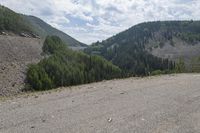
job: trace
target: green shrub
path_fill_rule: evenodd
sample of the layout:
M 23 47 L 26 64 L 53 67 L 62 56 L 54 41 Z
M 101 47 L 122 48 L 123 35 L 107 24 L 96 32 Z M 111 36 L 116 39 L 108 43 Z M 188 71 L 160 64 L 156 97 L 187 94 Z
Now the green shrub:
M 36 90 L 44 90 L 51 89 L 53 86 L 53 84 L 51 80 L 48 76 L 48 75 L 42 67 L 38 65 L 30 65 L 27 73 L 27 80 L 28 82 L 32 87 L 33 88 Z
M 57 51 L 64 50 L 66 49 L 66 44 L 64 44 L 60 38 L 56 36 L 47 36 L 44 43 L 42 48 L 44 53 L 47 54 L 53 54 Z
M 175 71 L 178 73 L 186 72 L 184 60 L 181 58 L 180 58 L 178 62 L 177 62 L 175 67 Z
M 159 75 L 164 74 L 164 72 L 160 70 L 156 70 L 152 72 L 151 75 Z

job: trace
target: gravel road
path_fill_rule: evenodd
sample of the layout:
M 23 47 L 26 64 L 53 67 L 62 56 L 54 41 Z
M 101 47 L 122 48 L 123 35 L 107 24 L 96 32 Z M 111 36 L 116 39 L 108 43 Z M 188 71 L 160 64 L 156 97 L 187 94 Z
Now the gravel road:
M 35 96 L 23 96 L 0 102 L 0 132 L 3 133 L 200 133 L 200 74 L 180 74 L 176 75 L 167 75 L 154 77 L 140 78 L 132 78 L 117 80 L 105 81 L 91 84 L 59 89 L 53 91 L 31 94 Z

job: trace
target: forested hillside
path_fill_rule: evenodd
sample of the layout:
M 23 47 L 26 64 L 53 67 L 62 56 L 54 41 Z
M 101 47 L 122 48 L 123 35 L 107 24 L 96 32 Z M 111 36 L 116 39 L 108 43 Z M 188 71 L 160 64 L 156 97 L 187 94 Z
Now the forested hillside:
M 61 31 L 60 31 L 46 23 L 42 20 L 36 17 L 19 14 L 13 11 L 6 7 L 0 5 L 0 36 L 1 34 L 5 35 L 9 35 L 13 33 L 24 37 L 31 37 L 45 39 L 46 36 L 50 35 L 54 35 L 58 36 L 66 43 L 70 46 L 73 47 L 77 47 L 80 49 L 87 47 L 87 45 L 80 42 L 68 35 Z
M 46 23 L 42 20 L 36 17 L 32 16 L 23 15 L 24 20 L 25 19 L 33 25 L 34 29 L 35 32 L 43 38 L 44 38 L 48 35 L 54 35 L 59 37 L 66 43 L 70 45 L 68 46 L 81 47 L 87 47 L 87 45 L 80 42 L 68 35 L 63 32 L 58 30 L 50 25 Z
M 121 76 L 121 70 L 117 67 L 113 65 L 109 62 L 102 58 L 98 56 L 90 56 L 85 54 L 81 52 L 76 52 L 69 49 L 66 46 L 59 37 L 55 36 L 48 36 L 45 41 L 43 47 L 43 53 L 46 57 L 37 64 L 35 65 L 30 65 L 27 74 L 27 81 L 31 88 L 35 89 L 36 90 L 42 90 L 49 89 L 62 86 L 76 85 L 79 84 L 88 83 L 101 80 L 108 79 L 117 78 Z
M 30 23 L 29 22 L 24 20 L 21 16 L 21 15 L 16 13 L 9 9 L 5 7 L 0 5 L 0 31 L 11 31 L 17 34 L 22 33 L 20 32 L 25 32 L 32 33 L 33 31 L 33 30 Z
M 168 21 L 160 22 L 162 21 L 144 23 L 134 26 L 129 29 L 114 36 L 104 41 L 95 43 L 84 51 L 87 53 L 92 54 L 97 54 L 102 56 L 111 61 L 122 69 L 124 69 L 132 73 L 137 75 L 146 74 L 147 72 L 151 72 L 158 69 L 161 70 L 170 70 L 175 68 L 175 64 L 170 60 L 177 61 L 183 57 L 183 60 L 192 58 L 199 55 L 200 57 L 200 53 L 197 51 L 200 51 L 200 21 Z

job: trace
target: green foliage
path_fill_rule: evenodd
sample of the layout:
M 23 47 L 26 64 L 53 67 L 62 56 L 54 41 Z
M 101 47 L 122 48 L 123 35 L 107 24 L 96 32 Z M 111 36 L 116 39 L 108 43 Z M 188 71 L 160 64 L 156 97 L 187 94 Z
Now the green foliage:
M 42 49 L 44 50 L 42 51 L 46 54 L 53 54 L 57 51 L 61 50 L 65 50 L 66 49 L 66 45 L 63 43 L 62 42 L 62 41 L 59 37 L 55 36 L 47 36 Z
M 167 69 L 162 71 L 160 70 L 156 70 L 150 73 L 152 74 L 149 74 L 153 76 L 156 75 L 169 74 L 175 73 L 175 71 L 173 70 L 169 70 Z
M 30 65 L 27 73 L 27 80 L 30 85 L 35 89 L 38 90 L 42 90 L 51 89 L 53 86 L 51 79 L 50 79 L 45 71 L 41 66 L 37 65 Z
M 152 72 L 151 75 L 159 75 L 164 74 L 164 72 L 160 70 L 156 70 Z
M 118 47 L 114 47 L 109 49 L 106 47 L 102 48 L 100 52 L 101 56 L 105 57 L 108 60 L 112 61 L 112 63 L 118 66 L 128 75 L 138 76 L 139 75 L 149 75 L 147 74 L 155 70 L 162 70 L 162 71 L 167 69 L 171 70 L 174 69 L 174 64 L 173 62 L 168 60 L 169 59 L 162 59 L 154 56 L 150 54 L 146 51 L 142 45 L 129 42 L 127 42 L 127 43 L 123 45 L 119 45 Z M 84 51 L 88 53 L 88 49 L 91 50 L 90 48 L 89 48 Z
M 22 16 L 5 7 L 0 5 L 0 31 L 11 31 L 18 34 L 22 32 L 25 32 L 32 33 L 32 31 L 31 24 L 27 21 L 24 20 Z
M 185 68 L 185 64 L 183 59 L 181 57 L 178 62 L 176 64 L 175 70 L 177 73 L 181 73 L 186 71 Z
M 46 38 L 43 49 L 45 53 L 49 55 L 49 57 L 42 60 L 36 65 L 33 65 L 29 67 L 27 75 L 27 80 L 33 89 L 38 90 L 44 90 L 62 86 L 67 86 L 80 84 L 87 83 L 104 80 L 104 79 L 108 79 L 117 78 L 121 76 L 121 70 L 117 67 L 115 66 L 111 63 L 104 59 L 99 56 L 90 56 L 84 53 L 80 52 L 76 52 L 66 48 L 66 45 L 57 37 L 54 36 L 50 37 L 50 36 Z
M 200 72 L 200 57 L 197 57 L 192 59 L 190 65 L 191 63 L 191 68 L 190 72 Z

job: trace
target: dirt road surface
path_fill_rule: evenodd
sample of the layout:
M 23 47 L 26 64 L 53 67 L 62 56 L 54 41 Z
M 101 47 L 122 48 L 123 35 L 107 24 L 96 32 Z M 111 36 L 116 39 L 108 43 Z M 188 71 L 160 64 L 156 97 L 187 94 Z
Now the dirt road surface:
M 180 74 L 178 75 L 167 75 L 154 77 L 140 78 L 131 78 L 119 80 L 104 81 L 102 82 L 68 88 L 60 89 L 48 92 L 42 92 L 46 94 L 37 93 L 32 96 L 27 97 L 23 96 L 9 100 L 0 102 L 0 132 L 3 133 L 200 133 L 200 74 Z

